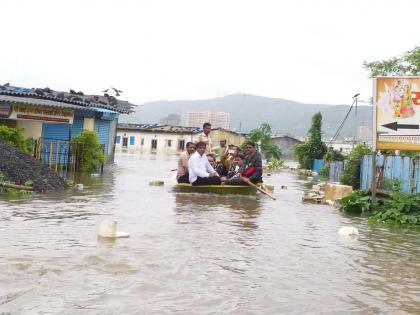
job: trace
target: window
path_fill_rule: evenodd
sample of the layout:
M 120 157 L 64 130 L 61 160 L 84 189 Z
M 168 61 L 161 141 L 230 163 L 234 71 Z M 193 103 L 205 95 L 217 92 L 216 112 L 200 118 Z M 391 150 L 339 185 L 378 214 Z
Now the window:
M 172 141 L 173 140 L 167 140 L 167 146 L 170 147 L 171 147 Z
M 122 145 L 123 147 L 127 147 L 128 142 L 128 138 L 127 137 L 123 137 L 123 141 Z
M 185 140 L 178 140 L 178 150 L 184 150 L 185 146 Z
M 116 136 L 115 144 L 116 142 L 116 144 L 120 144 L 121 138 L 121 136 Z
M 135 136 L 130 136 L 130 145 L 134 145 L 135 143 Z
M 157 147 L 157 139 L 152 139 L 151 143 L 151 147 L 152 149 L 156 149 Z
M 144 145 L 144 138 L 142 138 L 140 142 L 141 145 Z

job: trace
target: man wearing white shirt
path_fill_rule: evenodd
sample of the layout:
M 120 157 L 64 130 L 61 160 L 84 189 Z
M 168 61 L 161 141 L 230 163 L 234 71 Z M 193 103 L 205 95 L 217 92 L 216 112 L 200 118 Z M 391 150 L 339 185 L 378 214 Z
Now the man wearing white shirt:
M 207 156 L 204 154 L 206 150 L 206 143 L 202 142 L 198 142 L 196 145 L 196 152 L 192 155 L 188 161 L 189 175 L 189 180 L 192 185 L 212 185 L 221 183 L 220 178 L 216 171 L 213 168 L 208 161 Z

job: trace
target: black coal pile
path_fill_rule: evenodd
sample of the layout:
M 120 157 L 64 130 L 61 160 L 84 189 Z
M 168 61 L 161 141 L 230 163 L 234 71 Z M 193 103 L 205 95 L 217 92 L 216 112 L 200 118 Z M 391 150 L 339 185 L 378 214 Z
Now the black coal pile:
M 16 150 L 15 148 L 4 142 L 0 141 L 0 172 L 6 176 L 11 181 L 18 185 L 25 185 L 28 181 L 32 181 L 32 186 L 35 191 L 41 192 L 65 190 L 67 186 L 64 180 L 58 176 L 47 166 L 42 164 L 29 155 Z

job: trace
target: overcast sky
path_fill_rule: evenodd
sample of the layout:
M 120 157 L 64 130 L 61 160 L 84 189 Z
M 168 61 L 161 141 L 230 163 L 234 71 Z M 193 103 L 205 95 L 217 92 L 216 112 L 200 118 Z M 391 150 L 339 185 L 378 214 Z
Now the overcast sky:
M 1 7 L 0 83 L 28 87 L 49 87 L 56 90 L 76 89 L 91 94 L 98 94 L 107 87 L 113 86 L 124 91 L 121 98 L 138 104 L 153 100 L 199 99 L 216 97 L 234 93 L 249 93 L 263 96 L 289 99 L 307 103 L 350 104 L 353 94 L 360 92 L 363 99 L 371 97 L 371 82 L 362 66 L 363 61 L 379 60 L 400 55 L 420 43 L 419 20 L 420 0 L 342 1 L 338 0 L 296 1 L 196 0 L 100 1 L 80 0 L 42 1 L 2 0 Z

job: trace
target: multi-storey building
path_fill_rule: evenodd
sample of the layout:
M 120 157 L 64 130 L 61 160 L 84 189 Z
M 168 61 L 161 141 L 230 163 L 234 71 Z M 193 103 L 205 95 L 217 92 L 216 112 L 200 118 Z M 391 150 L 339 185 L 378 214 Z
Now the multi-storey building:
M 187 126 L 192 127 L 202 127 L 204 122 L 210 122 L 213 129 L 219 128 L 226 129 L 230 129 L 230 114 L 226 112 L 220 112 L 200 111 L 195 112 L 187 112 Z

